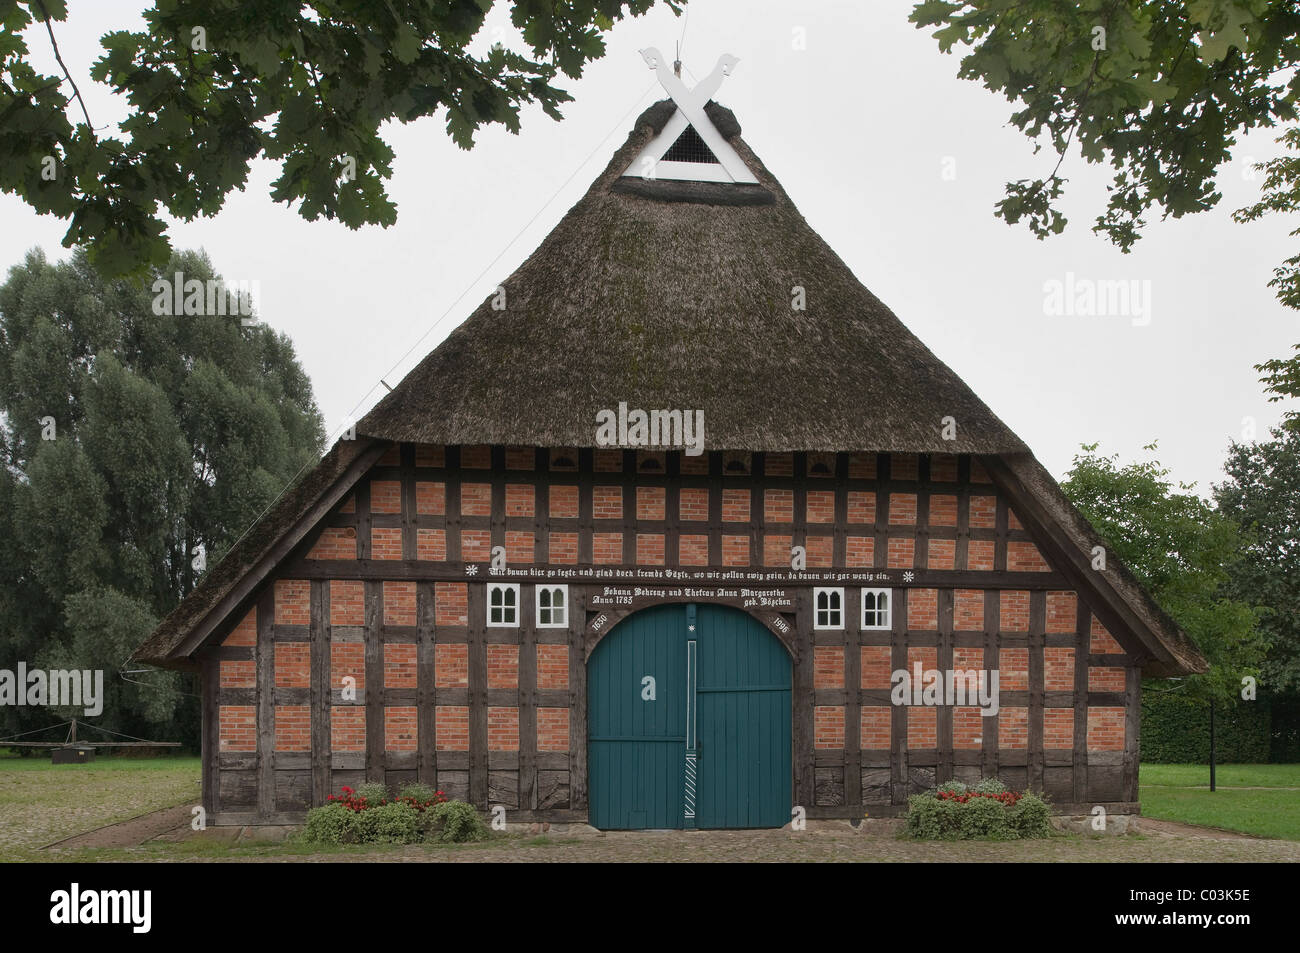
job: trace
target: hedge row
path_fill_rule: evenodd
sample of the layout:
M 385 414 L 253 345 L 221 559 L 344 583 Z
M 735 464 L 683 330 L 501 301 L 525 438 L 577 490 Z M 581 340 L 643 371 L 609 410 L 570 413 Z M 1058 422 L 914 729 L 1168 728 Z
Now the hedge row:
M 1177 696 L 1143 692 L 1140 739 L 1140 761 L 1147 763 L 1208 763 L 1210 750 L 1209 709 L 1205 703 L 1189 704 Z M 1215 707 L 1216 760 L 1220 763 L 1266 763 L 1273 760 L 1272 713 L 1270 704 L 1262 700 Z M 1278 753 L 1285 756 L 1284 744 Z

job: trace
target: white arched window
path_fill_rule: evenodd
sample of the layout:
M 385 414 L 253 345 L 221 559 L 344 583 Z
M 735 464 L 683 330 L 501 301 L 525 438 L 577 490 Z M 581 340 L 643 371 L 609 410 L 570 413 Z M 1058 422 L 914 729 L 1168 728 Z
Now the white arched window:
M 862 597 L 862 629 L 891 629 L 891 591 L 887 589 L 863 589 L 861 593 Z
M 519 584 L 488 584 L 488 615 L 487 622 L 488 626 L 517 626 L 519 622 Z
M 561 628 L 567 626 L 567 585 L 552 586 L 537 586 L 537 626 Z
M 814 629 L 840 629 L 844 628 L 843 611 L 843 589 L 837 588 L 814 588 Z

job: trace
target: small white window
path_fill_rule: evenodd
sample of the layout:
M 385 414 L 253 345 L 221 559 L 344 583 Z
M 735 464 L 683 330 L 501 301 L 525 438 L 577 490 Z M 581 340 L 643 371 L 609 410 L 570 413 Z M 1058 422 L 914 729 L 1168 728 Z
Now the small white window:
M 814 588 L 814 629 L 840 629 L 844 628 L 843 615 L 843 589 L 837 588 Z
M 517 626 L 519 617 L 519 584 L 488 584 L 488 626 Z
M 567 584 L 557 586 L 537 586 L 537 626 L 561 628 L 567 626 Z
M 863 589 L 861 593 L 862 599 L 862 629 L 891 629 L 891 592 L 887 589 Z

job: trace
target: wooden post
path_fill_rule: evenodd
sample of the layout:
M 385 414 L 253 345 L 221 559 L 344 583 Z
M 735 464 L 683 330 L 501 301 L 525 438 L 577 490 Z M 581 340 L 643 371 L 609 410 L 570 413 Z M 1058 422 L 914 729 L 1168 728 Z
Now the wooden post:
M 329 640 L 330 598 L 330 583 L 325 580 L 313 580 L 310 585 L 310 703 L 309 714 L 312 784 L 311 805 L 322 806 L 331 792 L 330 694 L 330 644 Z
M 1077 804 L 1085 803 L 1088 796 L 1087 736 L 1088 682 L 1091 648 L 1091 613 L 1083 599 L 1077 597 L 1076 626 L 1075 673 L 1073 704 L 1074 732 L 1072 742 L 1072 762 L 1071 775 L 1073 800 Z
M 891 705 L 891 801 L 897 805 L 906 804 L 910 785 L 908 758 L 908 705 Z M 907 598 L 899 600 L 899 595 L 910 590 L 892 589 L 891 594 L 892 603 L 891 662 L 891 671 L 907 670 L 908 666 L 906 640 L 910 602 Z
M 1045 759 L 1044 741 L 1045 663 L 1046 593 L 1036 589 L 1030 595 L 1028 646 L 1029 698 L 1028 724 L 1027 789 L 1036 792 L 1043 792 Z
M 257 813 L 260 818 L 268 818 L 275 810 L 274 733 L 274 646 L 272 630 L 275 610 L 275 587 L 273 583 L 265 587 L 258 601 L 256 622 L 257 744 L 256 758 L 258 786 Z
M 1000 589 L 984 589 L 984 646 L 983 667 L 987 673 L 1000 672 Z M 991 716 L 984 719 L 982 734 L 981 773 L 983 777 L 997 778 L 999 766 L 999 716 Z
M 537 589 L 545 583 L 539 582 L 534 585 L 523 585 L 520 589 L 517 668 L 518 692 L 518 730 L 519 742 L 517 780 L 517 809 L 524 811 L 536 810 L 536 787 L 538 752 L 537 725 L 537 619 L 536 615 Z
M 954 620 L 955 589 L 945 588 L 938 591 L 938 630 L 936 653 L 936 667 L 942 680 L 944 673 L 953 670 Z M 953 706 L 946 704 L 938 707 L 936 714 L 936 735 L 937 761 L 935 769 L 935 783 L 940 784 L 954 778 Z
M 569 606 L 571 611 L 567 634 L 569 674 L 568 678 L 569 690 L 568 695 L 570 719 L 569 774 L 570 808 L 584 816 L 588 810 L 587 725 L 587 703 L 586 680 L 587 645 L 585 637 L 587 610 L 587 600 L 585 596 L 580 600 L 576 597 L 577 593 L 571 590 Z
M 488 805 L 488 764 L 489 760 L 487 720 L 486 612 L 486 583 L 473 582 L 468 585 L 468 687 L 469 709 L 469 802 L 480 809 L 486 810 Z
M 416 584 L 417 614 L 417 731 L 418 741 L 417 780 L 438 788 L 436 739 L 435 638 L 435 583 L 422 581 Z
M 840 650 L 845 653 L 844 664 L 845 735 L 844 780 L 844 806 L 855 809 L 859 818 L 863 802 L 861 782 L 862 771 L 861 716 L 861 665 L 862 623 L 861 588 L 845 588 L 845 621 L 843 645 Z
M 793 754 L 793 804 L 809 809 L 815 805 L 815 779 L 813 655 L 813 627 L 814 621 L 811 589 L 805 587 L 798 594 L 796 602 L 798 611 L 792 699 L 793 717 L 792 732 Z
M 1122 789 L 1126 800 L 1136 803 L 1139 799 L 1138 779 L 1139 763 L 1139 745 L 1141 702 L 1141 687 L 1142 675 L 1140 667 L 1136 664 L 1131 663 L 1126 667 L 1125 720 L 1122 778 Z
M 366 780 L 386 783 L 383 678 L 383 643 L 382 624 L 383 602 L 383 582 L 367 581 L 364 585 L 364 657 L 366 746 L 365 765 Z
M 210 649 L 201 659 L 202 670 L 201 681 L 201 703 L 203 714 L 201 729 L 201 795 L 208 822 L 211 823 L 218 811 L 218 785 L 220 775 L 218 733 L 219 725 L 218 695 L 220 688 L 220 661 Z

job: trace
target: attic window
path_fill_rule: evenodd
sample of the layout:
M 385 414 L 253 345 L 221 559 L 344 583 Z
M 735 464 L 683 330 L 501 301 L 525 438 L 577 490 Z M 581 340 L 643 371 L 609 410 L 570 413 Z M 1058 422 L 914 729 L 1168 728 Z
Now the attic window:
M 723 454 L 723 474 L 729 476 L 751 474 L 751 455 L 747 452 L 729 451 Z
M 638 450 L 636 458 L 638 470 L 648 472 L 664 472 L 666 468 L 667 453 L 663 451 L 656 451 Z
M 688 126 L 663 156 L 661 161 L 667 161 L 704 164 L 718 164 L 718 160 L 702 139 L 693 126 Z
M 807 475 L 814 477 L 834 477 L 836 466 L 837 455 L 833 453 L 821 452 L 810 452 L 806 457 Z

